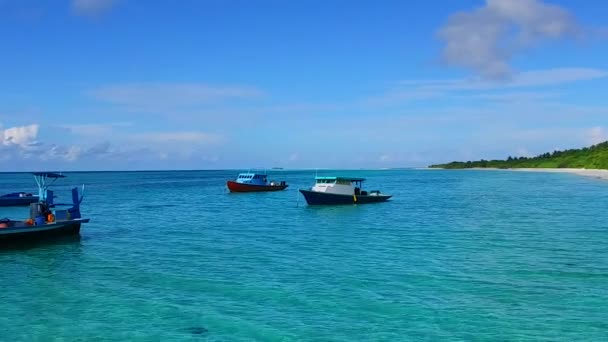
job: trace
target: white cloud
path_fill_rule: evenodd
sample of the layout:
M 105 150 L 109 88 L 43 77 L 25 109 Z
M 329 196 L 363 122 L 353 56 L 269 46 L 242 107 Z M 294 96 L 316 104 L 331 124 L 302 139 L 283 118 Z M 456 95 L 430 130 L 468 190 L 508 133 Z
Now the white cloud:
M 81 153 L 81 148 L 74 146 L 51 145 L 44 149 L 44 153 L 38 153 L 37 159 L 44 161 L 58 160 L 65 161 L 74 161 L 78 159 Z
M 253 87 L 239 86 L 212 86 L 204 84 L 194 83 L 141 83 L 137 84 L 131 84 L 113 85 L 100 87 L 89 92 L 89 95 L 99 100 L 113 104 L 125 106 L 137 111 L 164 111 L 196 105 L 210 104 L 226 100 L 250 99 L 262 96 L 263 92 Z
M 571 83 L 604 79 L 608 79 L 608 70 L 589 68 L 556 68 L 554 69 L 525 71 L 513 74 L 510 80 L 506 82 L 495 82 L 481 78 L 465 79 L 423 80 L 405 80 L 399 81 L 397 86 L 383 94 L 369 98 L 366 102 L 373 105 L 381 105 L 418 100 L 427 100 L 448 95 L 456 94 L 490 100 L 514 100 L 537 99 L 557 96 L 557 93 L 535 92 L 506 92 L 524 88 L 546 88 Z M 495 93 L 500 90 L 504 93 Z M 482 93 L 492 91 L 494 93 Z
M 384 154 L 379 157 L 379 161 L 382 162 L 388 162 L 392 161 L 392 159 L 390 155 L 388 155 Z
M 107 12 L 116 4 L 116 0 L 71 0 L 71 7 L 74 14 L 82 16 L 97 16 L 103 14 Z
M 136 167 L 135 165 L 151 165 L 159 161 L 189 163 L 194 166 L 199 165 L 192 161 L 197 160 L 207 163 L 216 163 L 221 157 L 215 154 L 219 153 L 216 145 L 224 141 L 224 137 L 218 134 L 206 133 L 194 131 L 160 132 L 149 132 L 128 135 L 120 132 L 115 132 L 106 136 L 106 140 L 99 141 L 100 136 L 96 136 L 92 139 L 79 139 L 77 144 L 72 143 L 60 144 L 52 142 L 38 142 L 38 135 L 41 127 L 37 124 L 13 127 L 3 129 L 0 125 L 0 160 L 15 162 L 0 164 L 0 170 L 11 170 L 37 168 L 40 161 L 59 168 L 89 169 L 93 168 Z M 74 125 L 70 128 L 75 130 L 82 134 L 89 130 L 93 133 L 99 133 L 106 132 L 105 125 L 96 126 L 92 125 Z M 213 151 L 213 155 L 208 154 Z
M 494 102 L 500 102 L 512 104 L 517 103 L 538 103 L 539 101 L 543 101 L 559 97 L 559 93 L 545 92 L 512 92 L 490 93 L 466 94 L 466 98 L 471 99 L 476 99 Z
M 469 143 L 474 144 L 477 142 L 480 147 L 488 147 L 492 146 L 498 149 L 516 150 L 520 155 L 534 155 L 555 150 L 586 147 L 590 145 L 599 143 L 608 140 L 608 133 L 601 127 L 586 128 L 548 125 L 542 128 L 510 127 L 499 126 L 493 127 L 489 127 L 483 132 L 478 133 Z M 486 143 L 479 144 L 480 140 Z M 525 150 L 522 146 L 526 146 Z
M 208 162 L 214 162 L 214 163 L 220 160 L 221 159 L 217 156 L 203 156 L 202 155 L 201 160 Z
M 116 127 L 128 127 L 133 125 L 130 123 L 104 123 L 100 124 L 61 124 L 55 126 L 57 127 L 69 130 L 73 134 L 81 136 L 90 137 L 104 137 L 110 135 Z
M 41 128 L 37 123 L 32 125 L 12 127 L 5 129 L 0 129 L 0 154 L 2 160 L 31 160 L 54 161 L 67 161 L 71 162 L 87 158 L 100 158 L 113 155 L 119 151 L 112 148 L 109 142 L 105 141 L 100 143 L 94 144 L 87 147 L 80 145 L 67 145 L 49 144 L 44 142 L 38 141 L 38 135 Z
M 608 77 L 608 71 L 599 69 L 587 68 L 555 68 L 557 69 L 540 70 L 524 72 L 515 75 L 513 81 L 506 85 L 512 87 L 533 87 L 557 85 L 574 82 L 598 79 Z
M 150 143 L 187 143 L 210 144 L 214 144 L 222 142 L 224 140 L 223 136 L 216 134 L 192 131 L 184 131 L 180 132 L 166 132 L 146 133 L 136 134 L 132 136 L 132 139 L 143 142 Z
M 393 103 L 406 102 L 419 101 L 431 99 L 441 95 L 443 91 L 434 90 L 428 87 L 423 86 L 417 89 L 408 88 L 406 89 L 401 88 L 399 89 L 392 89 L 385 93 L 377 96 L 373 96 L 369 98 L 365 101 L 366 104 L 375 105 L 384 105 Z
M 20 147 L 26 147 L 36 143 L 36 139 L 38 135 L 39 129 L 39 124 L 31 124 L 33 125 L 13 127 L 4 130 L 0 130 L 0 136 L 3 145 L 8 146 L 12 145 L 16 145 Z
M 521 147 L 517 149 L 514 157 L 532 157 L 533 155 L 534 154 L 530 153 L 528 149 L 524 147 Z
M 0 152 L 3 160 L 47 160 L 60 159 L 72 161 L 78 159 L 80 148 L 76 147 L 48 146 L 41 142 L 37 141 L 40 126 L 36 124 L 26 126 L 21 126 L 9 128 L 4 130 L 0 130 Z
M 581 30 L 579 26 L 571 14 L 562 7 L 537 0 L 486 0 L 485 5 L 478 8 L 453 14 L 439 31 L 438 36 L 445 43 L 442 54 L 445 64 L 467 68 L 489 79 L 501 79 L 508 78 L 511 74 L 510 61 L 515 54 L 533 45 L 546 40 L 557 39 L 576 36 Z
M 414 80 L 407 80 L 398 82 L 403 85 L 429 91 L 441 91 L 484 90 L 534 87 L 542 87 L 555 86 L 574 82 L 608 78 L 608 70 L 589 68 L 553 68 L 555 69 L 537 70 L 515 73 L 508 82 L 498 83 L 479 78 L 471 79 L 457 79 L 426 81 L 417 82 Z
M 86 153 L 90 155 L 98 156 L 102 156 L 108 154 L 112 152 L 111 145 L 109 141 L 104 141 L 92 146 L 92 147 L 86 150 Z
M 593 145 L 607 141 L 608 141 L 608 132 L 602 127 L 593 127 L 586 132 L 586 138 L 588 142 L 588 143 Z

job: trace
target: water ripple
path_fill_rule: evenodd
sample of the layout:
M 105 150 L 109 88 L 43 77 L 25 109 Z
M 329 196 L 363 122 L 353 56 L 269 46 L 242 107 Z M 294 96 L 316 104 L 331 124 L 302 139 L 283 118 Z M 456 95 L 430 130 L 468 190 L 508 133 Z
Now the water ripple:
M 93 220 L 83 228 L 81 237 L 44 244 L 22 244 L 0 249 L 0 300 L 4 303 L 0 319 L 3 340 L 24 341 L 49 339 L 122 341 L 127 340 L 257 341 L 450 340 L 608 340 L 606 317 L 608 302 L 608 235 L 608 183 L 564 174 L 518 173 L 509 172 L 388 170 L 347 172 L 367 177 L 371 187 L 395 194 L 390 202 L 374 205 L 313 208 L 306 206 L 296 189 L 310 185 L 314 172 L 280 172 L 273 178 L 286 180 L 291 186 L 284 192 L 257 194 L 228 194 L 223 184 L 236 174 L 224 171 L 92 173 L 70 173 L 64 182 L 87 183 L 87 195 L 82 211 Z M 29 175 L 3 173 L 0 192 L 32 186 Z M 0 216 L 27 216 L 27 209 L 1 209 Z M 69 185 L 61 183 L 57 194 L 69 199 Z

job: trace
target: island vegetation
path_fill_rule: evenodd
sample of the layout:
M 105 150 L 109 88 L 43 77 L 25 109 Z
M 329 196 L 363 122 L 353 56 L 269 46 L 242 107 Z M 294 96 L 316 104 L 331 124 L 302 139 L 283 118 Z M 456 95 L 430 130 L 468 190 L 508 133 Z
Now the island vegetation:
M 572 149 L 561 151 L 555 151 L 550 153 L 546 153 L 533 157 L 513 157 L 509 156 L 506 160 L 485 160 L 461 162 L 457 161 L 445 164 L 430 165 L 429 168 L 457 169 L 474 168 L 498 168 L 502 169 L 513 168 L 574 168 L 597 169 L 608 169 L 608 141 L 591 146 L 579 149 Z

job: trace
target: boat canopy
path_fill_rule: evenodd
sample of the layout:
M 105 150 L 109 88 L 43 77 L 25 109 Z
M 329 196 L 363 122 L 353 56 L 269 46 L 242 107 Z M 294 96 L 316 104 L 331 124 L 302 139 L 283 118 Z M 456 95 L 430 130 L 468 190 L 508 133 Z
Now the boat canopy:
M 63 178 L 67 177 L 58 173 L 50 172 L 35 172 L 31 174 L 33 174 L 36 182 L 38 186 L 38 197 L 41 202 L 45 202 L 49 201 L 52 205 L 53 197 L 52 191 L 48 190 L 51 185 L 59 178 Z M 47 182 L 48 179 L 51 179 L 51 181 Z
M 315 180 L 327 180 L 336 181 L 340 180 L 342 181 L 357 182 L 361 182 L 365 180 L 365 178 L 352 177 L 328 176 L 330 177 L 315 177 Z

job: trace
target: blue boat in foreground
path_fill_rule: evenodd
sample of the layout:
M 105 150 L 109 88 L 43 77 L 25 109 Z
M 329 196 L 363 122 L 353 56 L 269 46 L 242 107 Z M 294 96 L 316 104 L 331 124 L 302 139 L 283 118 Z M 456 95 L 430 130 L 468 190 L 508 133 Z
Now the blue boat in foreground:
M 22 192 L 16 192 L 7 194 L 0 196 L 0 206 L 27 206 L 33 203 L 38 202 L 39 197 L 30 193 Z
M 72 204 L 55 204 L 53 191 L 49 190 L 50 185 L 60 178 L 66 177 L 57 173 L 45 172 L 33 173 L 39 189 L 38 202 L 30 204 L 30 215 L 29 219 L 23 220 L 0 219 L 0 242 L 44 239 L 56 236 L 79 234 L 82 223 L 87 223 L 90 219 L 82 219 L 80 211 L 80 205 L 83 199 L 76 187 L 72 189 Z M 60 209 L 60 207 L 67 207 L 67 209 Z
M 362 191 L 362 184 L 365 178 L 339 177 L 315 177 L 316 182 L 314 186 L 309 189 L 301 189 L 299 190 L 303 195 L 308 205 L 333 205 L 356 204 L 362 204 L 384 202 L 393 196 L 384 194 L 377 190 L 371 191 Z

